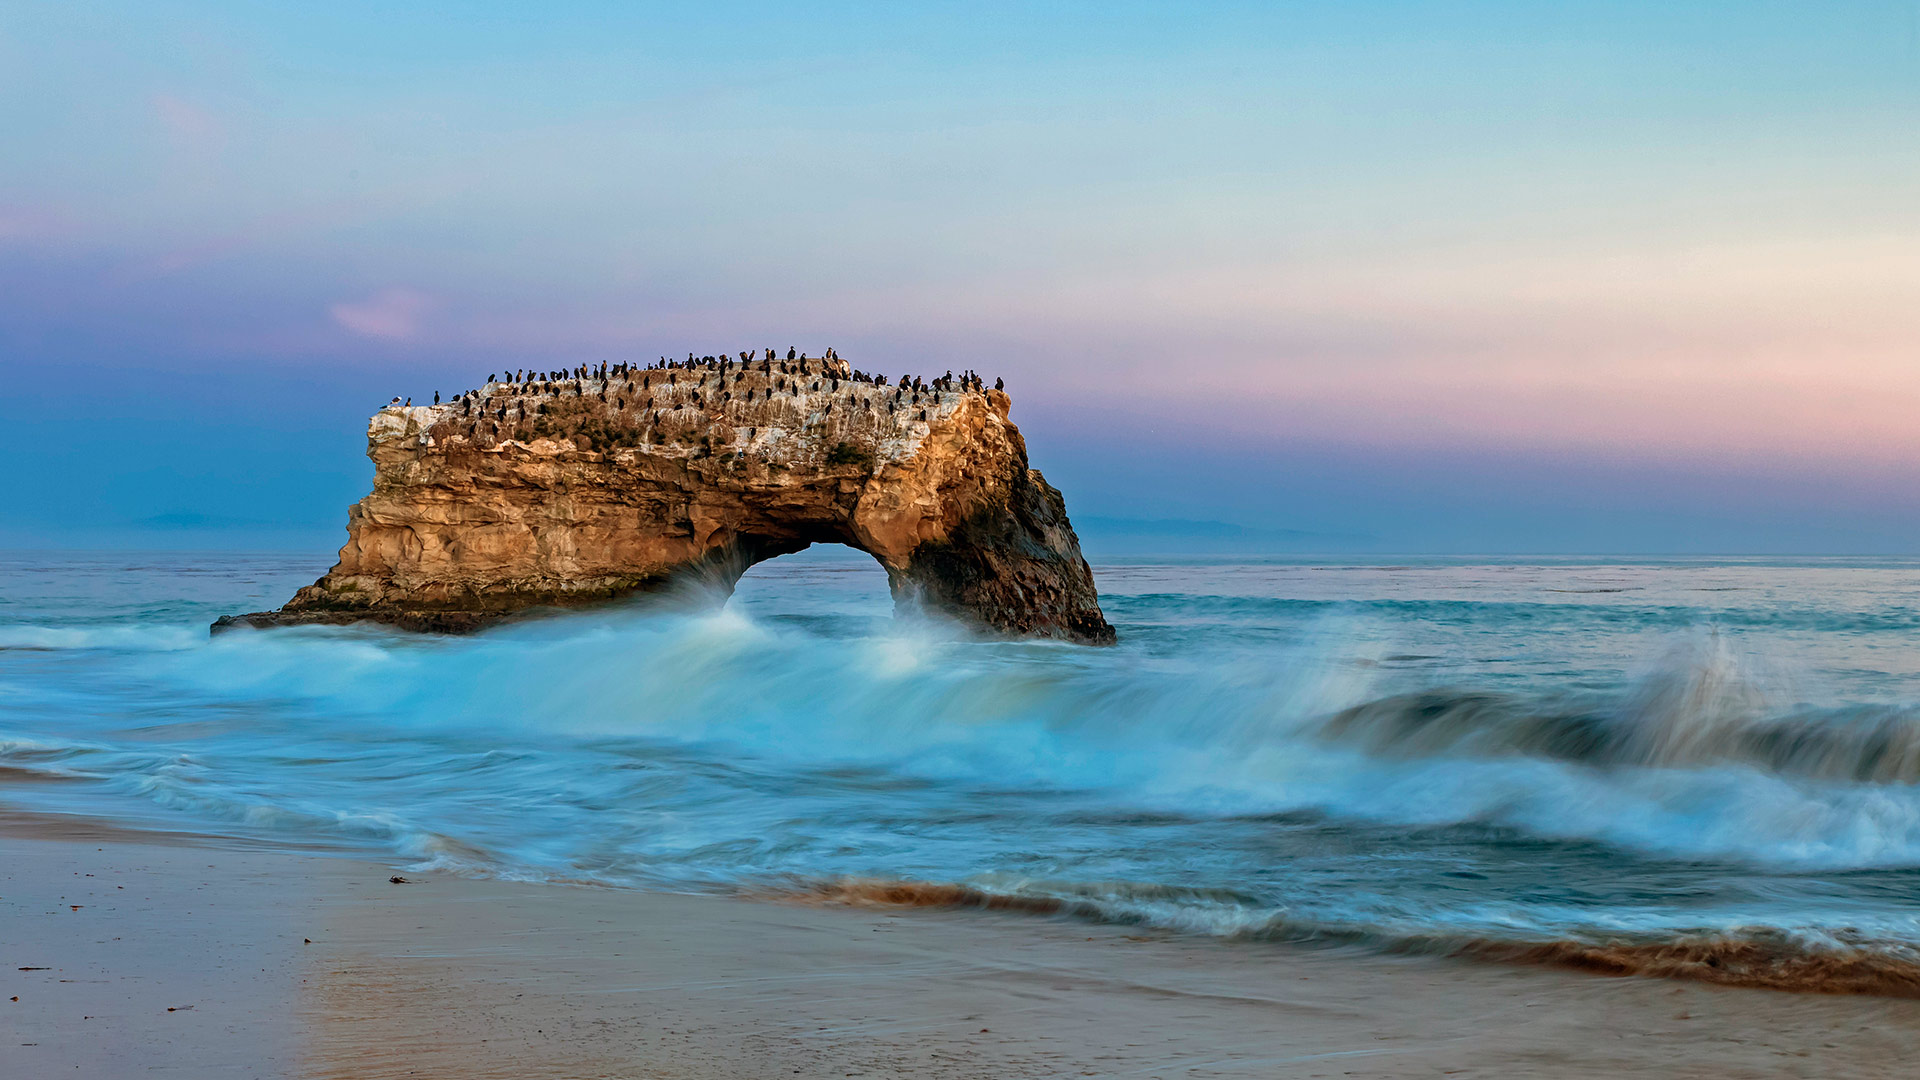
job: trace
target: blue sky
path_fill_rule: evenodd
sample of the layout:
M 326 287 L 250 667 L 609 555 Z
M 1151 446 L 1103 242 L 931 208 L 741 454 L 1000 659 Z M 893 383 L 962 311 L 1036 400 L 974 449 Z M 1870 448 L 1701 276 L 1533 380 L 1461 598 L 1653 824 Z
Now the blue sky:
M 1037 463 L 1085 517 L 1198 519 L 1324 533 L 1400 551 L 1916 551 L 1920 531 L 1920 18 L 1914 2 L 855 5 L 505 5 L 44 4 L 15 0 L 0 23 L 0 360 L 15 408 L 0 544 L 332 545 L 370 473 L 361 452 L 365 415 L 390 396 L 468 387 L 490 370 L 800 343 L 891 372 L 970 367 L 1007 378 Z

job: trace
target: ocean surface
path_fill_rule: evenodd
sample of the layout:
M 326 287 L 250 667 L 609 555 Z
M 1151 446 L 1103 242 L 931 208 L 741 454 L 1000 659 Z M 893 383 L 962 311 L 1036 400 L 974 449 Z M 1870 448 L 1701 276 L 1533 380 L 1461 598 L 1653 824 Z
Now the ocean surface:
M 216 615 L 273 607 L 332 563 L 330 555 L 0 553 L 0 806 L 380 856 L 394 865 L 602 886 L 997 906 L 1111 919 L 1240 940 L 1463 954 L 1784 986 L 1914 993 L 1920 986 L 1920 562 L 1909 560 L 1424 560 L 1390 563 L 1141 559 L 1095 566 L 1117 648 L 976 640 L 935 620 L 894 619 L 882 572 L 862 555 L 819 548 L 755 567 L 732 598 L 683 596 L 525 622 L 464 639 L 331 627 L 207 636 Z

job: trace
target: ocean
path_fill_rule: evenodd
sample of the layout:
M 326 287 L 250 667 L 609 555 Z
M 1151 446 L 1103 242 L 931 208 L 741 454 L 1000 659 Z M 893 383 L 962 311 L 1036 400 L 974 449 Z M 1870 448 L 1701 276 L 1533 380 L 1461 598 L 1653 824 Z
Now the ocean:
M 525 621 L 466 638 L 415 636 L 368 626 L 206 634 L 215 616 L 275 606 L 325 570 L 331 554 L 0 553 L 0 807 L 385 859 L 393 865 L 584 886 L 904 903 L 968 904 L 1133 923 L 1268 948 L 1276 943 L 1529 961 L 1793 988 L 1920 993 L 1920 561 L 1897 559 L 1134 559 L 1094 563 L 1104 609 L 1121 636 L 1116 648 L 979 640 L 934 619 L 895 617 L 879 567 L 846 549 L 818 549 L 754 567 L 732 598 L 686 594 Z

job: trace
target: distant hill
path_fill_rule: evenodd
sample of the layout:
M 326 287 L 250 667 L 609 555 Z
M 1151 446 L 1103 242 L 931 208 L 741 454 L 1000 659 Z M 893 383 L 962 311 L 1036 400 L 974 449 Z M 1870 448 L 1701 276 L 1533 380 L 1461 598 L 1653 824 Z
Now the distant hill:
M 1073 520 L 1084 550 L 1090 555 L 1311 553 L 1373 550 L 1380 544 L 1378 538 L 1365 533 L 1335 533 L 1288 529 L 1262 529 L 1221 521 L 1181 519 L 1136 519 L 1077 515 Z

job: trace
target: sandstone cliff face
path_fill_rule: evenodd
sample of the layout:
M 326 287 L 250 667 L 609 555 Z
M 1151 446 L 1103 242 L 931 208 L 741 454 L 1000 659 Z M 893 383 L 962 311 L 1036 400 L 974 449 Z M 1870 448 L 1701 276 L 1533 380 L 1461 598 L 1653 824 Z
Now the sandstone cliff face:
M 839 542 L 872 554 L 887 571 L 897 605 L 924 605 L 999 632 L 1104 644 L 1114 640 L 1059 494 L 1032 468 L 1004 392 L 954 383 L 920 389 L 877 384 L 838 360 L 757 360 L 605 373 L 555 381 L 491 383 L 443 405 L 383 408 L 369 423 L 369 454 L 377 467 L 373 491 L 349 511 L 349 538 L 334 569 L 277 612 L 224 618 L 215 628 L 374 619 L 413 629 L 460 632 L 521 610 L 609 600 L 692 576 L 729 590 L 751 564 L 821 542 Z

